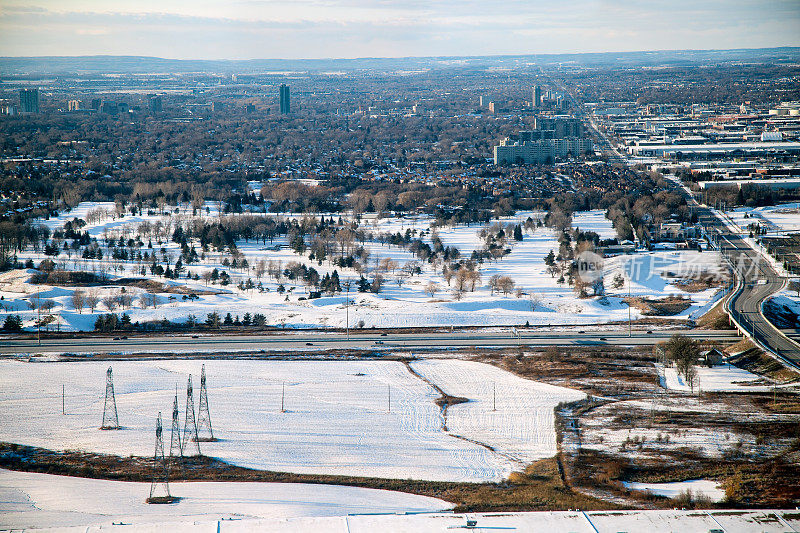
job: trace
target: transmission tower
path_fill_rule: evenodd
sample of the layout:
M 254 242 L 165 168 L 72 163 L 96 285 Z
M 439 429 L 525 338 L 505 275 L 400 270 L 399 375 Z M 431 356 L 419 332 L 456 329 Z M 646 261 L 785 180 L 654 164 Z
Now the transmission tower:
M 170 503 L 174 500 L 170 494 L 168 482 L 169 474 L 169 468 L 165 457 L 164 450 L 162 420 L 161 412 L 159 412 L 157 420 L 156 429 L 155 450 L 153 464 L 153 477 L 151 482 L 150 493 L 146 503 Z M 164 495 L 156 495 L 160 486 L 163 486 Z
M 176 457 L 175 450 L 178 450 L 177 456 L 183 457 L 183 444 L 181 439 L 179 419 L 178 397 L 177 390 L 177 385 L 174 400 L 172 414 L 171 441 L 169 455 L 171 457 Z
M 189 443 L 194 442 L 195 443 L 194 447 L 196 452 L 194 455 L 201 455 L 199 444 L 194 406 L 192 380 L 189 375 L 187 389 L 187 396 L 185 418 L 183 437 L 183 446 L 185 455 L 189 455 Z
M 119 424 L 113 384 L 112 368 L 110 366 L 107 371 L 106 387 L 102 423 L 100 429 L 107 430 L 113 430 L 120 429 Z
M 216 441 L 213 434 L 213 429 L 211 423 L 208 403 L 206 381 L 205 367 L 202 364 L 201 371 L 201 381 L 199 397 L 198 419 L 197 424 L 198 440 L 205 442 L 212 442 Z M 198 436 L 203 433 L 202 437 Z

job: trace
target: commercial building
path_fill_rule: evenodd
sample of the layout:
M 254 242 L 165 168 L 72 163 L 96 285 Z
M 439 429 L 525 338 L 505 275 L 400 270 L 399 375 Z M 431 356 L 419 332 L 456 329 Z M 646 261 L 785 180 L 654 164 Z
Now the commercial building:
M 279 109 L 281 114 L 290 114 L 290 93 L 289 88 L 286 84 L 281 84 L 279 91 Z
M 650 144 L 640 143 L 634 146 L 625 147 L 631 155 L 637 156 L 669 158 L 679 160 L 706 160 L 735 157 L 741 159 L 769 156 L 791 155 L 796 157 L 800 152 L 800 142 L 752 142 L 748 143 L 684 144 Z
M 70 112 L 74 112 L 80 110 L 80 101 L 75 99 L 68 101 L 68 111 Z
M 40 109 L 39 106 L 39 90 L 35 88 L 33 89 L 24 89 L 20 90 L 20 110 L 24 113 L 38 113 Z

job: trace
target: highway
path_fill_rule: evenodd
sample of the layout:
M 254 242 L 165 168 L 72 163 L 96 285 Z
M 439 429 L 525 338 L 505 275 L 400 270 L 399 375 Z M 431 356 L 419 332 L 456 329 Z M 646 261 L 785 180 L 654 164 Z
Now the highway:
M 776 357 L 788 366 L 800 369 L 800 346 L 796 332 L 782 332 L 766 319 L 761 310 L 765 300 L 785 287 L 786 280 L 777 274 L 767 259 L 757 250 L 753 249 L 741 235 L 734 231 L 713 211 L 707 207 L 698 203 L 689 189 L 676 180 L 676 186 L 685 196 L 689 205 L 696 210 L 699 222 L 704 226 L 706 232 L 729 263 L 736 277 L 736 289 L 727 301 L 725 309 L 737 325 L 759 346 Z M 629 166 L 629 161 L 615 148 L 606 135 L 593 124 L 590 117 L 584 116 L 585 120 L 597 138 L 601 149 L 605 152 L 610 162 L 621 162 Z
M 204 354 L 213 353 L 306 351 L 347 350 L 374 350 L 381 351 L 410 350 L 446 350 L 452 348 L 530 346 L 590 346 L 613 345 L 646 346 L 667 340 L 677 332 L 699 339 L 707 339 L 734 343 L 739 337 L 733 332 L 698 330 L 654 330 L 650 333 L 635 329 L 629 337 L 627 328 L 604 331 L 591 330 L 541 331 L 520 330 L 517 335 L 511 327 L 506 331 L 462 331 L 439 333 L 366 333 L 360 332 L 351 334 L 349 340 L 343 332 L 298 332 L 258 335 L 174 335 L 115 337 L 86 337 L 62 339 L 42 339 L 41 344 L 34 339 L 0 339 L 0 355 L 35 354 L 124 354 L 157 353 Z
M 737 282 L 736 288 L 726 303 L 726 310 L 735 322 L 759 346 L 769 352 L 789 366 L 800 369 L 800 344 L 775 327 L 763 314 L 761 308 L 764 301 L 784 287 L 787 280 L 778 274 L 767 259 L 747 242 L 742 235 L 734 231 L 713 210 L 698 204 L 686 187 L 680 187 L 690 204 L 696 210 L 699 221 L 733 270 Z
M 788 334 L 779 330 L 764 316 L 761 309 L 765 300 L 785 287 L 786 280 L 777 273 L 767 259 L 757 250 L 753 249 L 741 235 L 733 231 L 714 211 L 698 203 L 688 189 L 676 181 L 676 186 L 686 197 L 688 202 L 697 212 L 699 221 L 732 268 L 737 282 L 736 289 L 726 303 L 725 309 L 737 325 L 759 346 L 776 357 L 788 366 L 800 369 L 800 346 L 796 332 Z M 610 162 L 630 163 L 616 149 L 604 133 L 596 128 L 589 117 L 584 117 L 598 140 L 601 148 L 606 154 Z

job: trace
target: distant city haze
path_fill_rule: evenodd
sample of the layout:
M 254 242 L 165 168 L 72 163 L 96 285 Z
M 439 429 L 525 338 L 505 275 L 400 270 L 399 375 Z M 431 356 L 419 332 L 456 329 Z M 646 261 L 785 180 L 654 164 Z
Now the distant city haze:
M 112 0 L 3 0 L 0 4 L 0 56 L 85 55 L 142 55 L 181 59 L 326 58 L 486 55 L 655 50 L 753 48 L 800 45 L 800 0 L 691 0 L 621 1 L 583 0 L 571 1 L 511 0 L 499 2 L 464 0 L 423 1 L 417 0 L 299 0 L 295 1 L 247 0 L 226 2 L 217 0 L 126 1 Z

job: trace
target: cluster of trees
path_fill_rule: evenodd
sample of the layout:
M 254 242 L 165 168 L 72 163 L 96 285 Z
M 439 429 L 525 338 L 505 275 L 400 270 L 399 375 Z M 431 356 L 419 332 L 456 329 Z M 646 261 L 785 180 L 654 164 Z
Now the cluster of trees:
M 234 318 L 229 312 L 223 317 L 216 311 L 208 314 L 205 320 L 201 322 L 193 315 L 189 315 L 185 322 L 175 322 L 164 319 L 157 321 L 142 323 L 138 322 L 132 322 L 130 316 L 126 313 L 119 314 L 109 313 L 99 315 L 95 321 L 94 330 L 98 332 L 133 331 L 146 331 L 159 330 L 163 331 L 174 330 L 193 330 L 247 327 L 265 327 L 267 323 L 265 315 L 258 313 L 252 314 L 246 313 L 240 318 L 237 314 Z
M 677 373 L 684 378 L 685 383 L 689 385 L 692 391 L 697 383 L 697 373 L 695 366 L 700 356 L 700 344 L 685 335 L 676 334 L 671 337 L 670 340 L 663 344 L 655 347 L 656 352 L 667 362 L 675 365 Z
M 667 66 L 656 70 L 629 68 L 592 69 L 568 74 L 569 82 L 577 86 L 577 94 L 586 102 L 607 101 L 611 102 L 636 101 L 640 104 L 680 104 L 689 105 L 699 103 L 713 104 L 726 103 L 738 105 L 746 101 L 754 103 L 767 103 L 800 98 L 800 89 L 792 82 L 800 73 L 797 65 L 752 61 L 744 64 L 736 63 L 719 63 L 701 68 L 684 65 Z

